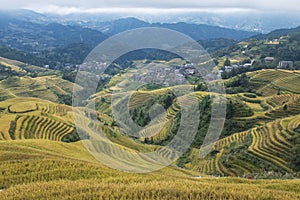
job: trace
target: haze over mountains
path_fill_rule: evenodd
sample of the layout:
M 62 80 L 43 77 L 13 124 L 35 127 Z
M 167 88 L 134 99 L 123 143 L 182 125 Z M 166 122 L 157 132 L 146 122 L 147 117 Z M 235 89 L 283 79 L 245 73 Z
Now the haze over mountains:
M 76 23 L 69 25 L 66 22 L 64 25 L 59 23 L 59 20 L 55 20 L 49 16 L 43 15 L 29 11 L 24 11 L 20 11 L 11 12 L 4 12 L 0 13 L 1 17 L 0 33 L 1 37 L 0 42 L 3 45 L 7 45 L 18 49 L 32 52 L 36 51 L 49 50 L 55 48 L 60 48 L 72 43 L 84 43 L 93 47 L 109 36 L 128 30 L 136 28 L 149 27 L 159 27 L 172 29 L 186 34 L 196 40 L 202 40 L 220 38 L 239 40 L 247 38 L 258 33 L 255 32 L 250 32 L 206 25 L 190 24 L 182 22 L 178 23 L 150 23 L 133 18 L 118 19 L 118 20 L 107 22 L 102 22 L 98 24 L 98 27 L 85 27 Z
M 68 13 L 65 11 L 61 11 L 57 10 L 56 13 L 40 13 L 30 10 L 21 9 L 17 10 L 6 11 L 5 13 L 16 18 L 36 23 L 44 23 L 55 22 L 72 25 L 80 25 L 91 28 L 103 30 L 103 24 L 110 24 L 117 19 L 126 18 L 131 18 L 133 17 L 149 23 L 172 23 L 183 22 L 191 24 L 203 24 L 233 29 L 266 33 L 276 29 L 297 27 L 300 23 L 300 17 L 299 12 L 270 11 L 266 12 L 254 10 L 242 11 L 244 12 L 238 10 L 229 12 L 222 12 L 217 9 L 213 12 L 202 11 L 196 12 L 172 13 L 141 13 L 137 14 L 133 13 L 130 14 L 113 12 L 109 13 L 94 12 L 86 13 Z
M 187 15 L 190 21 L 185 18 L 177 18 L 173 15 L 168 16 L 173 19 L 158 22 L 147 22 L 134 17 L 121 17 L 115 14 L 98 14 L 92 13 L 63 15 L 51 14 L 43 14 L 28 10 L 18 10 L 0 11 L 0 50 L 0 55 L 12 59 L 16 59 L 28 63 L 40 66 L 49 65 L 52 67 L 66 63 L 77 64 L 81 64 L 90 51 L 101 42 L 112 35 L 125 31 L 137 28 L 152 27 L 168 28 L 185 34 L 198 41 L 210 52 L 232 45 L 238 41 L 244 40 L 250 38 L 264 39 L 270 37 L 276 37 L 293 32 L 297 32 L 298 28 L 276 30 L 266 34 L 253 31 L 257 29 L 247 28 L 248 24 L 247 20 L 251 20 L 255 15 L 257 20 L 261 18 L 254 13 L 252 17 L 247 14 L 236 13 L 237 17 L 232 17 L 232 15 L 223 13 L 224 17 L 221 21 L 210 13 L 200 13 L 191 18 Z M 291 13 L 282 17 L 277 15 L 273 18 L 275 26 L 265 26 L 263 31 L 277 27 L 297 27 L 300 23 L 297 22 L 297 17 L 289 24 L 289 19 L 295 14 Z M 267 18 L 260 22 L 272 22 L 271 15 L 265 14 Z M 213 23 L 206 21 L 207 17 L 219 21 L 219 23 Z M 252 22 L 248 22 L 253 26 L 259 27 L 260 25 Z M 244 20 L 244 26 L 239 25 L 240 20 Z M 197 21 L 191 19 L 203 19 L 203 22 Z M 285 25 L 281 25 L 283 21 L 286 21 Z M 230 26 L 225 23 L 233 23 Z M 227 26 L 233 28 L 223 28 Z M 244 31 L 248 29 L 252 31 Z
M 192 13 L 184 18 L 180 17 L 180 14 L 176 15 L 171 15 L 157 24 L 153 17 L 152 22 L 144 21 L 134 17 L 121 17 L 116 14 L 97 14 L 93 13 L 87 14 L 71 14 L 67 15 L 47 14 L 43 14 L 28 10 L 20 10 L 0 11 L 0 44 L 21 50 L 32 52 L 37 52 L 59 48 L 63 48 L 70 44 L 77 43 L 83 43 L 91 48 L 110 36 L 130 29 L 148 27 L 156 27 L 167 28 L 181 32 L 188 35 L 196 40 L 202 40 L 217 39 L 221 38 L 225 39 L 242 40 L 263 33 L 272 31 L 277 28 L 288 27 L 297 27 L 300 23 L 300 17 L 293 13 L 289 13 L 285 15 L 250 13 L 221 14 L 203 13 L 199 13 L 196 15 Z M 280 35 L 282 31 L 274 36 Z M 236 18 L 231 16 L 236 14 Z M 261 35 L 257 37 L 265 37 Z

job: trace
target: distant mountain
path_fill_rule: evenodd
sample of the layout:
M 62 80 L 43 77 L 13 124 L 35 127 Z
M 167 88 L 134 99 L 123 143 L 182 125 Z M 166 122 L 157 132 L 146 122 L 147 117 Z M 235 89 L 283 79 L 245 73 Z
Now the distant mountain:
M 8 58 L 9 59 L 16 60 L 33 65 L 39 66 L 43 66 L 43 65 L 47 64 L 47 61 L 45 59 L 38 57 L 35 55 L 31 53 L 29 53 L 22 51 L 14 49 L 4 46 L 0 46 L 0 57 Z
M 236 40 L 228 39 L 211 39 L 209 40 L 200 40 L 198 41 L 203 47 L 205 49 L 210 53 L 214 52 L 221 49 L 231 46 L 237 43 L 237 41 Z
M 109 35 L 113 35 L 121 32 L 137 28 L 150 27 L 155 27 L 166 28 L 174 30 L 185 34 L 191 37 L 196 40 L 202 40 L 222 38 L 228 39 L 241 40 L 252 36 L 257 34 L 257 32 L 250 32 L 231 29 L 214 26 L 207 25 L 201 24 L 191 24 L 182 22 L 174 23 L 150 23 L 134 18 L 123 18 L 125 19 L 120 19 L 113 21 L 110 23 L 105 22 L 100 24 L 99 30 Z
M 282 36 L 288 35 L 292 33 L 299 32 L 300 32 L 300 25 L 299 27 L 288 29 L 279 29 L 271 32 L 267 34 L 260 34 L 253 37 L 253 38 L 260 39 L 276 38 Z
M 300 16 L 299 12 L 271 12 L 250 11 L 246 12 L 230 12 L 226 13 L 220 12 L 202 12 L 180 13 L 166 14 L 152 15 L 140 13 L 133 16 L 144 21 L 155 23 L 155 22 L 171 24 L 172 23 L 182 22 L 190 24 L 203 24 L 238 30 L 246 30 L 244 31 L 267 33 L 277 29 L 295 27 L 300 25 Z M 35 23 L 46 24 L 54 22 L 66 25 L 78 25 L 99 30 L 107 30 L 107 27 L 115 20 L 125 18 L 134 15 L 131 13 L 76 13 L 68 14 L 64 15 L 52 13 L 43 14 L 35 12 L 31 10 L 23 10 L 14 10 L 6 11 L 5 13 L 18 19 Z
M 165 14 L 161 13 L 157 15 L 150 15 L 146 13 L 135 14 L 134 17 L 147 22 L 171 23 L 184 22 L 190 24 L 203 24 L 222 27 L 231 29 L 260 32 L 263 33 L 267 33 L 277 29 L 295 27 L 300 25 L 300 16 L 299 12 L 282 12 L 278 11 L 270 12 L 265 12 L 252 10 L 247 12 L 211 12 L 171 13 Z M 32 22 L 43 23 L 56 22 L 71 25 L 80 25 L 91 28 L 103 28 L 102 24 L 107 24 L 106 22 L 128 17 L 133 17 L 132 13 L 79 13 L 74 13 L 65 15 L 49 14 L 42 14 L 27 10 L 15 10 L 14 14 Z
M 47 24 L 51 22 L 55 22 L 57 19 L 57 18 L 49 16 L 49 15 L 38 13 L 31 10 L 23 9 L 19 9 L 15 10 L 0 10 L 0 14 L 3 18 L 3 16 L 6 18 L 13 18 L 18 20 L 41 24 L 45 23 Z
M 35 23 L 28 21 L 19 19 L 17 15 L 16 17 L 2 12 L 0 14 L 0 45 L 4 45 L 21 50 L 29 52 L 40 52 L 45 50 L 49 50 L 58 48 L 62 48 L 70 44 L 75 43 L 83 43 L 93 47 L 102 41 L 108 37 L 100 32 L 96 30 L 85 28 L 78 26 L 62 25 L 58 23 L 51 23 L 47 24 L 43 23 Z
M 106 31 L 104 30 L 103 32 L 107 34 L 112 35 L 125 31 L 138 28 L 149 27 L 151 26 L 151 24 L 147 22 L 134 18 L 123 18 L 125 19 L 120 19 L 110 22 L 112 23 L 107 25 L 109 26 L 106 26 Z

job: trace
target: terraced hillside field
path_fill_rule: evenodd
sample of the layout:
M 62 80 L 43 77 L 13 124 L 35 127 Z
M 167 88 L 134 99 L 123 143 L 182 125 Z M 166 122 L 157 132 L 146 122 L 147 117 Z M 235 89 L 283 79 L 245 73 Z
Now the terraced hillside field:
M 293 138 L 299 137 L 298 128 L 300 124 L 300 117 L 298 114 L 297 116 L 273 121 L 259 127 L 243 132 L 234 134 L 218 141 L 214 144 L 212 153 L 203 160 L 192 158 L 199 156 L 199 150 L 194 150 L 191 158 L 193 161 L 186 166 L 189 168 L 207 174 L 216 174 L 224 176 L 241 176 L 245 177 L 250 176 L 254 176 L 260 174 L 269 173 L 269 175 L 290 173 L 291 174 L 296 173 L 291 167 L 290 158 L 294 155 L 293 142 Z
M 2 140 L 9 140 L 32 139 L 45 139 L 59 141 L 63 140 L 64 137 L 73 133 L 74 131 L 74 126 L 72 121 L 71 114 L 72 109 L 70 107 L 49 102 L 44 100 L 32 98 L 14 98 L 0 103 L 1 112 L 0 115 L 0 124 L 1 122 L 0 133 L 1 133 L 0 138 Z
M 250 80 L 251 83 L 256 86 L 258 92 L 261 92 L 263 96 L 270 96 L 277 93 L 279 88 L 283 93 L 294 93 L 299 94 L 300 92 L 300 76 L 299 71 L 277 70 L 272 70 L 268 69 L 270 70 L 262 70 L 255 72 L 247 73 L 251 77 Z
M 291 72 L 270 70 L 251 74 L 250 82 L 264 91 L 262 96 L 252 93 L 227 94 L 228 108 L 227 117 L 230 121 L 229 125 L 225 123 L 225 128 L 229 136 L 225 136 L 213 144 L 213 151 L 203 159 L 199 159 L 199 149 L 193 147 L 185 165 L 186 169 L 180 168 L 174 164 L 161 170 L 146 174 L 134 174 L 113 170 L 98 162 L 84 147 L 85 137 L 81 143 L 75 129 L 74 120 L 80 113 L 81 117 L 78 125 L 85 130 L 88 134 L 93 131 L 104 133 L 110 141 L 131 152 L 149 152 L 160 149 L 169 142 L 178 123 L 177 119 L 180 114 L 180 101 L 190 105 L 194 100 L 192 96 L 197 97 L 200 108 L 205 106 L 204 101 L 209 102 L 210 92 L 193 92 L 176 98 L 169 93 L 172 88 L 155 89 L 150 91 L 144 90 L 137 90 L 130 99 L 129 108 L 139 114 L 141 118 L 149 115 L 149 107 L 154 105 L 150 98 L 156 98 L 165 108 L 166 113 L 145 124 L 145 128 L 140 132 L 141 138 L 128 137 L 113 119 L 111 107 L 111 98 L 121 89 L 111 82 L 109 87 L 95 95 L 97 111 L 93 111 L 87 108 L 77 108 L 78 114 L 70 106 L 56 103 L 58 95 L 69 95 L 72 84 L 61 79 L 56 76 L 48 76 L 33 78 L 26 76 L 0 82 L 1 89 L 0 94 L 6 97 L 0 101 L 0 184 L 0 199 L 117 199 L 300 199 L 299 180 L 250 180 L 238 178 L 219 178 L 215 176 L 233 176 L 253 178 L 291 178 L 300 177 L 296 169 L 294 159 L 297 143 L 295 138 L 299 138 L 300 116 L 298 112 L 300 104 L 299 95 L 292 91 L 292 86 L 279 81 L 275 78 L 277 73 L 289 73 L 285 76 L 294 77 L 293 81 L 297 81 L 297 75 Z M 110 152 L 113 157 L 123 157 L 116 149 L 104 145 L 98 147 Z M 265 73 L 275 73 L 274 77 L 263 83 Z M 233 129 L 244 126 L 244 131 L 231 134 Z M 209 116 L 210 109 L 204 110 L 203 116 Z M 272 89 L 267 94 L 266 85 Z M 279 95 L 277 87 L 281 87 Z M 37 96 L 42 98 L 31 98 Z M 113 102 L 118 105 L 120 102 Z
M 95 161 L 93 157 L 86 151 L 80 142 L 72 143 L 51 142 L 43 140 L 22 140 L 18 141 L 0 141 L 0 169 L 2 176 L 0 176 L 0 199 L 6 200 L 7 199 L 175 199 L 217 199 L 299 199 L 299 180 L 250 180 L 235 178 L 212 178 L 204 177 L 200 178 L 194 172 L 183 170 L 173 167 L 168 167 L 159 171 L 146 174 L 135 174 L 122 172 L 111 169 L 104 166 Z
M 80 138 L 76 131 L 74 121 L 74 112 L 72 108 L 66 105 L 53 103 L 45 100 L 34 98 L 15 98 L 0 102 L 0 140 L 14 140 L 35 139 L 39 139 L 57 141 L 72 142 L 80 140 Z M 112 118 L 102 113 L 96 113 L 83 107 L 80 111 L 81 112 L 80 117 L 83 123 L 81 128 L 90 128 L 97 132 L 97 131 L 102 132 L 113 142 L 138 151 L 147 151 L 154 148 L 152 145 L 145 146 L 138 141 L 122 134 L 116 126 L 111 126 Z M 101 120 L 96 124 L 91 121 L 91 117 Z M 80 126 L 82 125 L 78 124 L 76 125 Z
M 72 83 L 52 74 L 51 76 L 47 76 L 32 78 L 28 76 L 20 77 L 10 77 L 4 80 L 0 81 L 0 93 L 4 94 L 3 98 L 8 99 L 8 98 L 23 97 L 32 97 L 39 98 L 59 103 L 59 97 L 65 95 L 69 95 L 73 90 L 73 83 Z M 79 90 L 81 88 L 78 86 Z

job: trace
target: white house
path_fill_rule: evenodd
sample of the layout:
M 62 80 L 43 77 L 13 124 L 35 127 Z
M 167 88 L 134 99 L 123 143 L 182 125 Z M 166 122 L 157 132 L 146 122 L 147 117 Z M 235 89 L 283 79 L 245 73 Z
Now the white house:
M 280 61 L 278 67 L 278 68 L 283 69 L 289 69 L 293 68 L 293 61 Z
M 225 70 L 226 72 L 230 72 L 233 68 L 232 66 L 225 66 Z
M 186 73 L 189 74 L 194 74 L 195 72 L 195 70 L 193 69 L 186 69 Z
M 252 67 L 255 60 L 254 59 L 250 61 L 252 62 L 250 63 L 246 63 L 242 66 L 247 67 Z
M 266 63 L 269 62 L 273 62 L 274 61 L 274 57 L 265 57 L 264 60 Z

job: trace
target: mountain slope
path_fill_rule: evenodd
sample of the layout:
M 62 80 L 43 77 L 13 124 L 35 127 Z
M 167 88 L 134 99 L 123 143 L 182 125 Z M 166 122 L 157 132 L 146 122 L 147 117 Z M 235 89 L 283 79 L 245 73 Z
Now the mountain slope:
M 275 30 L 267 34 L 260 34 L 253 37 L 254 38 L 262 40 L 263 39 L 268 39 L 277 38 L 281 36 L 285 36 L 290 34 L 293 33 L 300 32 L 300 27 L 296 27 L 296 28 L 285 29 L 281 29 Z
M 139 20 L 135 18 L 126 18 L 122 19 L 116 20 L 107 25 L 104 30 L 106 34 L 113 35 L 118 33 L 136 28 L 151 27 L 155 27 L 166 28 L 181 32 L 191 37 L 196 40 L 203 40 L 221 38 L 239 40 L 247 38 L 256 34 L 255 32 L 242 31 L 214 26 L 205 25 L 191 24 L 181 22 L 177 23 L 150 23 Z M 101 31 L 101 27 L 100 28 Z
M 15 48 L 21 50 L 31 52 L 40 52 L 44 50 L 49 50 L 57 48 L 61 48 L 72 43 L 84 43 L 93 47 L 108 37 L 98 31 L 78 26 L 67 26 L 56 23 L 43 24 L 33 23 L 28 21 L 17 19 L 11 16 L 4 13 L 0 13 L 1 18 L 0 33 L 0 44 Z

